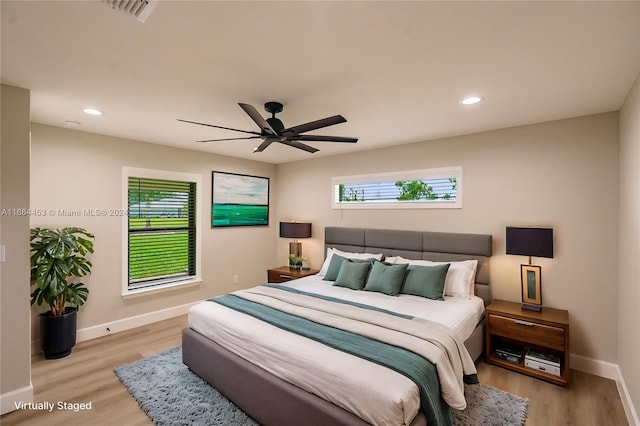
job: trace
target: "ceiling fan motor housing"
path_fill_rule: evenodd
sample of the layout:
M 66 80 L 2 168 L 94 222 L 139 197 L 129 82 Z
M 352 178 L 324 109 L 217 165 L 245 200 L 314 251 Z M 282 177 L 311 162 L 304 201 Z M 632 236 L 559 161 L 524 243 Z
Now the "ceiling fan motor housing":
M 271 118 L 267 118 L 266 120 L 272 128 L 274 130 L 279 134 L 285 129 L 285 128 L 282 122 L 278 118 L 272 117 Z
M 276 133 L 279 134 L 284 130 L 284 125 L 280 120 L 276 118 L 276 114 L 283 111 L 282 110 L 284 106 L 279 102 L 270 101 L 264 104 L 264 109 L 271 113 L 271 118 L 267 118 L 267 122 Z
M 275 117 L 275 114 L 281 112 L 283 109 L 283 104 L 275 101 L 265 102 L 264 106 L 266 111 L 272 114 L 272 118 L 267 118 L 266 120 L 272 128 L 279 135 L 285 128 L 281 120 Z

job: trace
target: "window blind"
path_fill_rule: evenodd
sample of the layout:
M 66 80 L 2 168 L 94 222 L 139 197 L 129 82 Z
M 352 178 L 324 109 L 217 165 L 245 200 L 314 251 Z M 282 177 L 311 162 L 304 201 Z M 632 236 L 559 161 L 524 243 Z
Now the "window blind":
M 455 181 L 451 178 L 438 178 L 434 179 L 400 180 L 370 182 L 344 183 L 339 189 L 338 202 L 378 202 L 421 201 L 440 200 L 455 201 L 457 196 L 457 191 Z M 412 186 L 418 188 L 411 192 Z
M 133 289 L 180 281 L 196 275 L 196 183 L 192 182 L 152 179 L 148 178 L 128 177 L 128 288 Z

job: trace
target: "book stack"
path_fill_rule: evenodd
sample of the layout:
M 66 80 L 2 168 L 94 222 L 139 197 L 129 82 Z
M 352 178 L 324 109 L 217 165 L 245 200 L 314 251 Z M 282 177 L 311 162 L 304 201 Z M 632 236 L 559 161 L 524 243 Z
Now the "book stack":
M 500 359 L 517 364 L 521 362 L 523 354 L 524 353 L 523 348 L 517 345 L 508 344 L 503 342 L 497 345 L 495 349 L 495 356 Z
M 561 376 L 560 361 L 560 357 L 556 355 L 538 351 L 533 349 L 529 349 L 525 357 L 525 366 L 534 369 L 557 376 Z

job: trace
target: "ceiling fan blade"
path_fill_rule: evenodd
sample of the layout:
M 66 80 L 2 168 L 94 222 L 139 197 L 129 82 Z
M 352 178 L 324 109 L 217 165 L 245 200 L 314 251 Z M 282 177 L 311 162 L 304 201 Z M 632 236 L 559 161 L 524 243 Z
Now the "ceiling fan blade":
M 264 151 L 270 144 L 277 141 L 277 139 L 275 138 L 267 138 L 257 147 L 255 148 L 253 152 L 255 153 Z
M 296 126 L 286 129 L 282 133 L 283 135 L 296 134 L 304 133 L 310 131 L 346 122 L 347 121 L 343 116 L 339 115 L 334 116 L 325 118 Z
M 193 124 L 201 125 L 216 128 L 235 131 L 240 132 L 257 135 L 260 135 L 260 133 L 251 131 L 247 131 L 238 129 L 236 129 L 220 126 L 197 122 L 180 119 L 177 119 L 177 121 Z
M 239 140 L 258 139 L 261 137 L 259 136 L 250 136 L 252 137 L 234 138 L 212 139 L 210 140 L 201 140 L 195 141 L 199 143 L 207 142 L 226 141 Z
M 302 143 L 290 140 L 285 140 L 280 142 L 289 146 L 293 147 L 306 151 L 310 153 L 314 153 L 318 151 L 318 149 Z
M 260 128 L 264 133 L 274 135 L 279 135 L 264 118 L 260 114 L 253 106 L 248 104 L 242 103 L 237 103 L 251 118 Z
M 290 138 L 292 140 L 308 141 L 325 142 L 334 142 L 353 143 L 358 143 L 358 138 L 345 137 L 337 136 L 309 135 L 298 135 Z

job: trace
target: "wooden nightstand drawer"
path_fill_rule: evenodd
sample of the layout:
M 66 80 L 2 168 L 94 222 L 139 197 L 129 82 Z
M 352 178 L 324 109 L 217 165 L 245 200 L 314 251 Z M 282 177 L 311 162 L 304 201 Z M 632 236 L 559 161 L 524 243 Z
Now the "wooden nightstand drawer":
M 565 333 L 563 328 L 549 326 L 529 321 L 511 318 L 490 314 L 489 317 L 489 324 L 492 334 L 528 342 L 528 343 L 542 346 L 562 351 L 565 347 Z
M 268 273 L 268 282 L 273 283 L 280 283 L 284 282 L 289 281 L 296 278 L 289 274 L 274 270 L 269 270 Z

